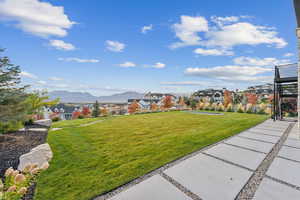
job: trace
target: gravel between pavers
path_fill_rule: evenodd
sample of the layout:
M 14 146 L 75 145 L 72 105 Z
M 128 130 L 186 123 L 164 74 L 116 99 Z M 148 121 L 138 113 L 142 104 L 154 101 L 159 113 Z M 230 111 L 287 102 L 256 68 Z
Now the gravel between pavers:
M 265 177 L 267 171 L 273 161 L 278 154 L 279 151 L 283 145 L 287 138 L 294 124 L 289 124 L 289 125 L 280 139 L 274 146 L 270 152 L 255 171 L 243 188 L 240 192 L 236 197 L 235 200 L 248 200 L 252 199 L 254 197 L 255 193 L 264 177 Z

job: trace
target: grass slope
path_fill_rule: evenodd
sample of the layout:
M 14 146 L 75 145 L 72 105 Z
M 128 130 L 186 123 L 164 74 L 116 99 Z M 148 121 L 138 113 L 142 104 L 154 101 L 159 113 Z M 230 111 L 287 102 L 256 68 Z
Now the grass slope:
M 180 157 L 240 132 L 245 129 L 249 128 L 266 119 L 268 116 L 251 114 L 227 113 L 223 116 L 215 116 L 201 115 L 182 112 L 169 112 L 167 113 L 161 113 L 124 116 L 106 119 L 105 121 L 86 127 L 71 127 L 49 133 L 48 140 L 54 153 L 54 157 L 48 170 L 42 174 L 38 181 L 37 187 L 36 200 L 86 200 L 117 187 L 127 182 Z M 79 121 L 66 121 L 64 126 L 68 127 L 67 123 L 76 124 Z

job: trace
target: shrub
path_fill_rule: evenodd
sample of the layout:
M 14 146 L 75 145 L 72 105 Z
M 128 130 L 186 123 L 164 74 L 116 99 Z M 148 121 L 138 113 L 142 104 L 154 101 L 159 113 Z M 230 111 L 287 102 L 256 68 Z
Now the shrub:
M 210 104 L 209 103 L 205 103 L 203 109 L 208 111 L 212 108 L 210 108 Z
M 51 120 L 54 122 L 60 121 L 61 120 L 60 117 L 55 117 Z
M 264 110 L 265 113 L 270 114 L 272 113 L 272 109 L 268 107 Z
M 0 199 L 7 200 L 19 200 L 26 194 L 28 189 L 30 186 L 36 179 L 40 172 L 47 169 L 49 166 L 48 162 L 47 162 L 43 164 L 41 168 L 38 168 L 37 165 L 30 165 L 26 166 L 22 172 L 11 168 L 7 169 L 5 173 L 5 179 L 4 184 L 0 178 Z
M 21 121 L 10 121 L 8 122 L 0 122 L 0 134 L 8 133 L 11 132 L 16 131 L 23 127 L 23 125 Z
M 253 113 L 253 108 L 254 108 L 252 104 L 247 104 L 246 107 L 246 113 L 250 113 L 249 114 Z
M 225 110 L 225 108 L 223 104 L 221 103 L 220 103 L 217 108 L 218 109 L 216 110 L 221 112 Z
M 34 124 L 34 120 L 35 119 L 31 118 L 29 119 L 23 123 L 25 127 L 26 126 L 29 126 Z
M 226 108 L 226 111 L 229 112 L 233 112 L 234 111 L 233 108 L 232 104 L 228 104 Z
M 218 105 L 215 103 L 214 102 L 211 106 L 211 111 L 213 111 L 217 110 Z
M 239 104 L 237 110 L 238 113 L 244 113 L 244 108 L 242 104 Z
M 259 114 L 268 114 L 262 109 L 258 109 L 260 110 L 256 113 Z
M 80 114 L 78 117 L 78 119 L 84 119 L 86 117 L 84 115 Z
M 73 112 L 72 115 L 72 119 L 77 119 L 81 114 L 81 112 L 77 110 Z
M 199 102 L 197 106 L 199 110 L 205 109 L 204 108 L 205 104 L 203 102 Z

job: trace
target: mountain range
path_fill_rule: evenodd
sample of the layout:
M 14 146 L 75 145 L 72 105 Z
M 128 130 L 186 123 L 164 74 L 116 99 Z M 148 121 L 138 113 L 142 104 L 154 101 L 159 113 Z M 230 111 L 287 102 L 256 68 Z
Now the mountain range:
M 124 103 L 128 101 L 128 99 L 138 99 L 143 97 L 144 95 L 143 93 L 133 92 L 127 92 L 115 94 L 108 96 L 95 96 L 87 92 L 80 92 L 60 91 L 52 91 L 48 93 L 48 95 L 51 100 L 56 98 L 60 98 L 60 102 L 67 103 L 92 103 L 96 101 L 97 99 L 99 102 L 112 103 Z

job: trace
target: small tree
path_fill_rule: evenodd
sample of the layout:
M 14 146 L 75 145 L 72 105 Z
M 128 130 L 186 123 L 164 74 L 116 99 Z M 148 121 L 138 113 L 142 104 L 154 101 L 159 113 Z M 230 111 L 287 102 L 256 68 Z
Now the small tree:
M 197 108 L 197 101 L 195 99 L 191 99 L 190 102 L 190 106 L 193 110 Z
M 152 103 L 150 106 L 151 111 L 157 111 L 158 109 L 158 107 L 156 103 Z
M 84 106 L 81 113 L 84 117 L 88 117 L 91 113 L 90 109 L 86 106 Z
M 98 101 L 96 101 L 93 107 L 92 116 L 95 117 L 99 117 L 100 112 L 99 105 Z
M 72 112 L 72 119 L 76 119 L 80 117 L 79 116 L 81 115 L 81 112 L 77 110 L 76 110 Z
M 230 91 L 226 90 L 224 92 L 224 105 L 225 109 L 229 104 L 232 104 L 233 100 L 232 99 L 232 95 Z
M 43 110 L 41 110 L 45 107 L 50 107 L 55 105 L 58 104 L 59 100 L 58 98 L 54 100 L 49 100 L 49 96 L 45 95 L 48 93 L 45 91 L 36 91 L 30 94 L 29 94 L 26 100 L 27 108 L 27 114 L 31 116 L 28 118 L 32 119 L 32 117 L 35 117 L 40 118 L 37 116 L 42 115 Z M 34 115 L 36 116 L 33 116 Z
M 250 93 L 248 93 L 246 94 L 247 98 L 249 104 L 256 105 L 258 100 L 258 96 L 256 94 Z
M 180 97 L 178 103 L 178 104 L 182 110 L 183 109 L 186 108 L 186 104 L 184 98 L 182 97 Z
M 132 114 L 138 111 L 139 107 L 140 107 L 136 100 L 134 100 L 128 107 L 128 111 L 131 115 Z
M 104 107 L 104 109 L 103 107 L 100 111 L 102 116 L 108 116 L 108 109 Z
M 25 120 L 26 114 L 26 108 L 25 99 L 28 97 L 24 90 L 29 86 L 19 86 L 20 82 L 20 73 L 21 75 L 20 67 L 12 64 L 8 57 L 0 57 L 0 134 L 12 130 L 17 130 L 21 122 Z M 0 53 L 4 51 L 3 49 L 0 49 Z
M 163 108 L 168 109 L 172 107 L 173 105 L 172 101 L 172 97 L 170 96 L 166 96 L 163 100 Z

